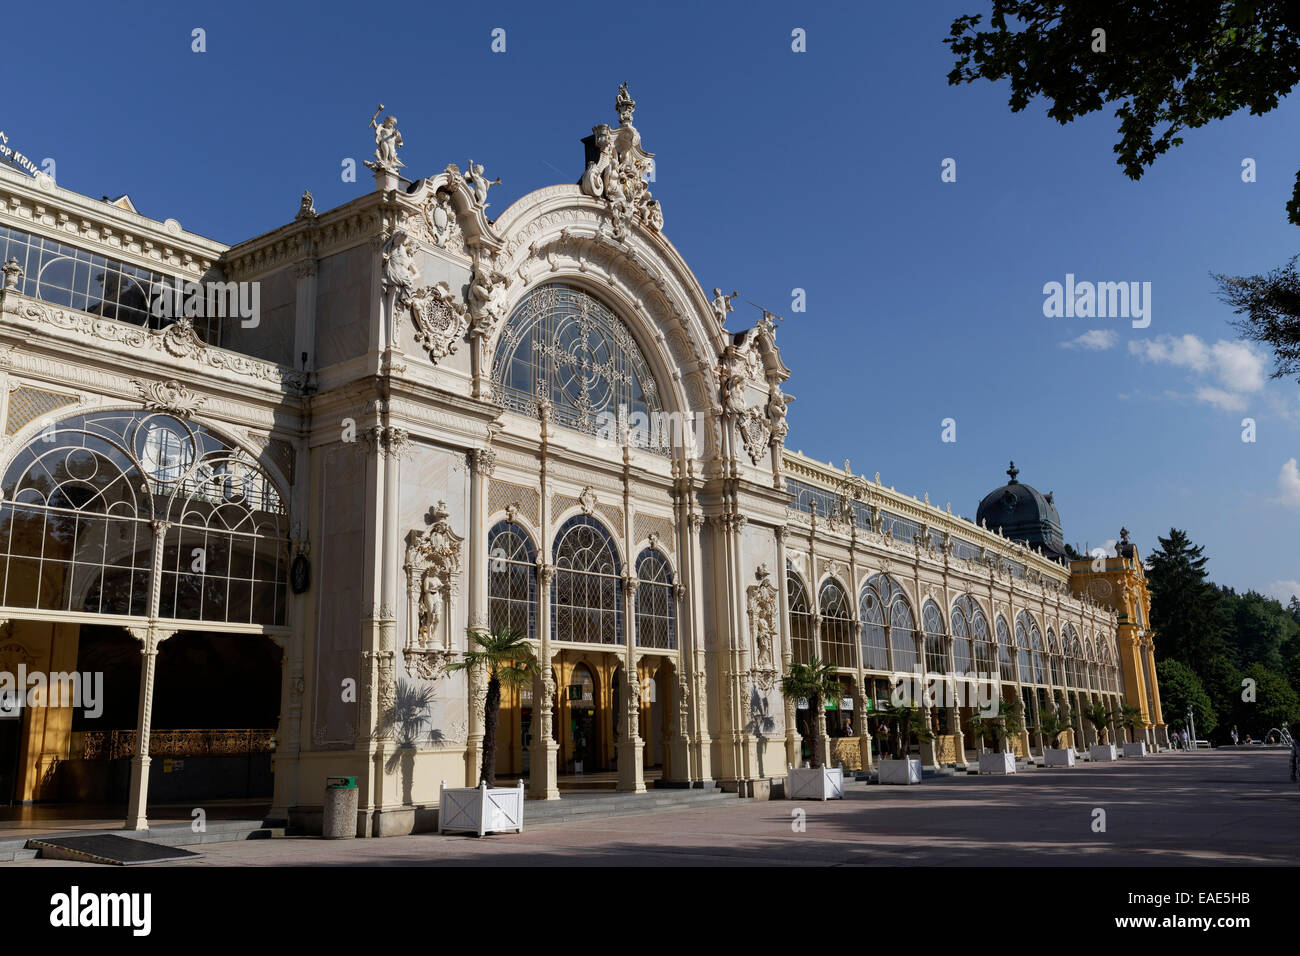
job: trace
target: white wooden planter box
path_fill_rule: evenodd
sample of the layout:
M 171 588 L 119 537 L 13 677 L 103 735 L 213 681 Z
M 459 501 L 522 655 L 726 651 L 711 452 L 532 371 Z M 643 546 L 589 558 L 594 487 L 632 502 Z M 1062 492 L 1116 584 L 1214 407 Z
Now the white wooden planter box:
M 922 783 L 922 765 L 919 759 L 882 759 L 878 765 L 878 783 L 883 784 L 908 785 Z
M 787 799 L 808 799 L 823 800 L 843 798 L 843 768 L 796 768 L 790 767 L 788 771 L 785 789 Z
M 1092 761 L 1115 761 L 1118 759 L 1116 745 L 1108 744 L 1104 745 L 1098 744 L 1092 746 L 1090 750 L 1090 756 Z
M 987 753 L 980 756 L 979 767 L 979 774 L 1016 774 L 1015 754 L 1011 753 Z
M 1075 752 L 1073 748 L 1058 749 L 1052 748 L 1048 748 L 1044 750 L 1044 765 L 1048 767 L 1071 767 L 1075 766 Z
M 1141 757 L 1146 755 L 1146 742 L 1123 743 L 1123 757 Z
M 438 832 L 453 831 L 469 831 L 481 836 L 488 832 L 523 831 L 524 784 L 521 778 L 516 788 L 488 788 L 484 782 L 477 788 L 446 788 L 445 782 L 440 783 L 440 796 L 438 820 Z

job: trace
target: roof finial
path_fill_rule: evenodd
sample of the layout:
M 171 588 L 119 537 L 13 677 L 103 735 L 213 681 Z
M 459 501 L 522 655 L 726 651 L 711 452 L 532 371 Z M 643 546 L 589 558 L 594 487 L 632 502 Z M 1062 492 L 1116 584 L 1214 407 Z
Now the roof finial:
M 1010 466 L 1006 472 L 1010 478 L 1009 484 L 1016 484 L 1019 471 L 1016 467 L 1014 461 L 1010 461 Z

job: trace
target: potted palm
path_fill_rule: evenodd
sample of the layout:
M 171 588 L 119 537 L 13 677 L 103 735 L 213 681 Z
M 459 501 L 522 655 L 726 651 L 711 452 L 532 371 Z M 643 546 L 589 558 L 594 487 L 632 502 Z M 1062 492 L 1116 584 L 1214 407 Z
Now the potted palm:
M 1112 721 L 1112 715 L 1101 701 L 1094 701 L 1091 707 L 1084 710 L 1083 715 L 1096 729 L 1099 742 L 1091 747 L 1090 756 L 1092 761 L 1114 761 L 1118 759 L 1116 746 L 1108 742 L 1109 726 Z
M 999 750 L 994 753 L 983 753 L 980 757 L 979 770 L 980 774 L 1012 774 L 1016 772 L 1015 756 L 1010 743 L 1020 733 L 1024 726 L 1021 717 L 1022 706 L 1019 701 L 1002 700 L 996 717 L 987 719 L 988 725 L 992 732 Z
M 878 770 L 878 782 L 882 784 L 898 784 L 902 785 L 919 784 L 922 779 L 922 760 L 909 757 L 912 740 L 922 743 L 934 738 L 927 725 L 924 710 L 913 703 L 905 705 L 890 703 L 883 711 L 889 729 L 888 742 L 891 758 L 881 760 Z
M 1044 749 L 1044 767 L 1071 767 L 1075 765 L 1075 753 L 1073 747 L 1060 748 L 1060 736 L 1069 726 L 1069 713 L 1044 713 L 1040 720 L 1040 730 L 1044 738 L 1050 745 Z
M 440 787 L 439 830 L 470 830 L 482 835 L 487 832 L 510 830 L 522 832 L 524 790 L 522 777 L 515 788 L 495 788 L 495 771 L 497 736 L 502 686 L 521 686 L 536 675 L 538 665 L 524 635 L 510 628 L 499 628 L 490 632 L 468 628 L 469 646 L 460 660 L 448 665 L 448 671 L 479 671 L 488 677 L 484 706 L 484 732 L 478 788 L 446 788 L 445 783 Z
M 809 766 L 805 768 L 789 767 L 784 793 L 788 799 L 843 799 L 843 769 L 822 767 L 823 741 L 821 737 L 819 716 L 823 713 L 824 699 L 842 692 L 832 664 L 814 657 L 806 664 L 791 662 L 789 673 L 782 677 L 780 684 L 783 695 L 789 700 L 806 699 L 810 708 L 813 738 Z
M 1135 739 L 1135 731 L 1144 726 L 1140 707 L 1130 704 L 1122 704 L 1116 717 L 1120 726 L 1124 728 L 1126 739 L 1123 745 L 1123 757 L 1135 756 L 1140 757 L 1146 755 L 1146 742 Z

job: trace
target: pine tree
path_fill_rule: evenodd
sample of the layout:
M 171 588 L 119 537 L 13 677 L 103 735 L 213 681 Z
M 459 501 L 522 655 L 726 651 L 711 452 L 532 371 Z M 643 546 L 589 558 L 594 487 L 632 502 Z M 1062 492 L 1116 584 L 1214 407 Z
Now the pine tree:
M 1158 537 L 1160 549 L 1149 553 L 1147 577 L 1152 597 L 1151 624 L 1156 634 L 1156 651 L 1160 658 L 1178 660 L 1194 668 L 1204 666 L 1211 658 L 1226 654 L 1220 623 L 1215 612 L 1219 597 L 1217 590 L 1208 580 L 1203 546 L 1195 546 L 1184 531 L 1172 527 L 1169 537 Z

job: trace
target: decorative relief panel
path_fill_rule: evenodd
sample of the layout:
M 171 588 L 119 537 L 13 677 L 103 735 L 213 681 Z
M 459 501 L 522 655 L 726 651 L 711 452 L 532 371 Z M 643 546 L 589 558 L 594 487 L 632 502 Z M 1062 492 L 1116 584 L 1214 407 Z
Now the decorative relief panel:
M 638 542 L 648 538 L 652 535 L 656 536 L 656 546 L 659 550 L 672 554 L 675 550 L 675 537 L 673 523 L 669 518 L 638 513 L 634 516 L 633 527 L 633 538 Z
M 5 428 L 5 435 L 11 437 L 29 423 L 60 408 L 77 404 L 78 400 L 75 396 L 61 394 L 27 386 L 20 386 L 10 393 L 8 401 L 8 413 Z
M 517 508 L 517 514 L 523 517 L 536 528 L 540 522 L 540 495 L 536 489 L 498 480 L 492 480 L 489 487 L 488 498 L 488 514 L 493 515 L 513 507 Z
M 407 577 L 407 632 L 403 652 L 408 676 L 426 680 L 437 677 L 451 656 L 453 645 L 451 630 L 451 596 L 458 586 L 463 538 L 452 531 L 445 502 L 440 501 L 427 515 L 428 529 L 412 529 L 407 535 L 404 567 Z

